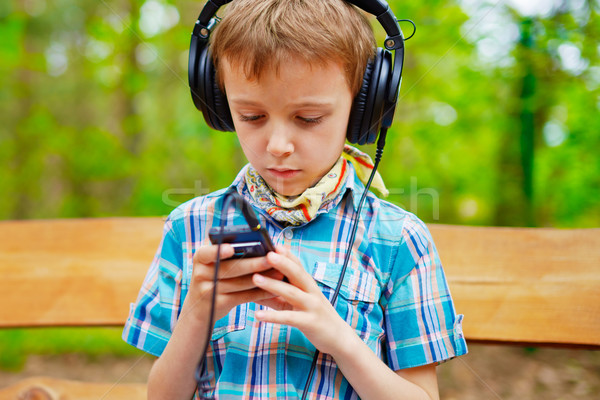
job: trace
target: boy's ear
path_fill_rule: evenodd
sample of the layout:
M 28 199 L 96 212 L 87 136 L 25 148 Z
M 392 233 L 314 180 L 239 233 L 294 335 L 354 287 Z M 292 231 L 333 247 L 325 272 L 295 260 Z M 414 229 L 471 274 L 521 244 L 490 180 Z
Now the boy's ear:
M 220 89 L 215 77 L 215 69 L 207 46 L 208 40 L 199 36 L 194 32 L 191 39 L 190 47 L 188 71 L 188 76 L 192 98 L 197 109 L 201 111 L 207 124 L 213 129 L 221 131 L 234 131 L 234 127 L 232 118 L 226 96 Z

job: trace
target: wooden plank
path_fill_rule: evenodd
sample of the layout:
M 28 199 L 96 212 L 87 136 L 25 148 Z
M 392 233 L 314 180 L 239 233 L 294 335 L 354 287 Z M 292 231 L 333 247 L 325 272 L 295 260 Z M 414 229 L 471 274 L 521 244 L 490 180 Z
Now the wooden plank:
M 129 303 L 134 302 L 144 276 L 160 242 L 163 222 L 161 218 L 100 218 L 92 219 L 37 220 L 31 221 L 0 221 L 0 296 L 2 306 L 0 310 L 0 326 L 6 327 L 27 326 L 123 325 L 128 313 Z
M 467 338 L 472 340 L 551 344 L 572 344 L 592 346 L 600 346 L 600 229 L 583 229 L 569 230 L 530 228 L 471 227 L 432 225 L 430 228 L 445 269 L 457 311 L 465 315 L 463 328 Z
M 443 262 L 458 312 L 465 314 L 464 327 L 466 337 L 471 340 L 530 343 L 549 343 L 600 346 L 600 229 L 567 230 L 430 225 Z M 0 221 L 0 275 L 0 327 L 25 326 L 122 325 L 127 317 L 129 303 L 135 301 L 140 285 L 160 241 L 163 222 L 161 218 L 100 218 L 96 219 L 17 221 Z
M 85 400 L 95 400 L 99 399 L 110 400 L 142 400 L 147 398 L 147 388 L 145 384 L 137 383 L 92 383 L 44 377 L 33 377 L 18 382 L 0 390 L 0 400 L 30 399 L 49 400 L 66 400 L 70 399 Z

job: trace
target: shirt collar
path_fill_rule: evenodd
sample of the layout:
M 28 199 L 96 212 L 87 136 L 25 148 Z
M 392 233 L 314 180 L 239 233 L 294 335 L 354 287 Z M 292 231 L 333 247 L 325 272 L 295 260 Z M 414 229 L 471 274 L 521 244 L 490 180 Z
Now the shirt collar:
M 355 211 L 358 210 L 359 203 L 365 188 L 365 185 L 361 182 L 356 173 L 352 164 L 350 163 L 350 173 L 346 183 L 346 187 L 347 195 L 351 198 Z

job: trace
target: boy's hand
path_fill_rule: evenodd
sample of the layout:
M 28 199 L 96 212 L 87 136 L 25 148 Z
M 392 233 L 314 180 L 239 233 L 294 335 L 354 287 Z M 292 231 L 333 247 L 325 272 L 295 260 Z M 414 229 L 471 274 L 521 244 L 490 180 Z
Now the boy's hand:
M 273 294 L 272 298 L 266 298 L 258 302 L 276 310 L 260 310 L 255 313 L 256 318 L 263 321 L 293 326 L 301 330 L 310 341 L 322 352 L 332 354 L 342 338 L 343 333 L 355 333 L 346 322 L 341 318 L 328 300 L 323 294 L 312 276 L 305 271 L 299 259 L 292 254 L 284 247 L 278 246 L 275 252 L 267 253 L 266 260 L 271 267 L 281 272 L 288 279 L 289 283 L 258 273 L 254 275 L 253 280 L 258 287 Z
M 218 273 L 217 293 L 215 303 L 215 319 L 217 320 L 225 316 L 234 307 L 245 302 L 256 302 L 275 297 L 270 293 L 256 287 L 252 279 L 252 275 L 259 272 L 263 275 L 273 279 L 283 279 L 282 273 L 272 269 L 265 257 L 261 257 L 242 259 L 230 259 L 234 253 L 233 247 L 225 243 L 221 247 L 221 260 Z M 189 313 L 203 323 L 207 322 L 207 316 L 211 306 L 213 285 L 214 269 L 218 245 L 207 245 L 199 248 L 193 256 L 193 271 L 189 290 L 181 313 Z

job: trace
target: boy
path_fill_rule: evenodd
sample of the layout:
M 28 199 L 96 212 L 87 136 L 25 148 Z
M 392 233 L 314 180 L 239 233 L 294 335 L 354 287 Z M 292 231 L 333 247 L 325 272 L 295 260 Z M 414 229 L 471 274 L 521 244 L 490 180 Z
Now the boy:
M 367 19 L 356 9 L 341 0 L 233 0 L 211 37 L 211 49 L 220 87 L 226 95 L 238 139 L 249 162 L 231 185 L 261 216 L 277 249 L 263 257 L 233 260 L 233 247 L 223 243 L 215 305 L 215 323 L 205 361 L 205 371 L 213 373 L 216 398 L 301 398 L 315 351 L 319 350 L 314 376 L 308 381 L 308 398 L 439 399 L 435 364 L 465 353 L 466 346 L 433 242 L 426 228 L 416 217 L 368 193 L 347 271 L 335 307 L 330 302 L 344 258 L 356 208 L 364 187 L 354 167 L 366 156 L 344 145 L 353 98 L 358 94 L 366 64 L 374 52 L 374 37 Z M 201 359 L 212 299 L 212 279 L 217 251 L 208 238 L 208 231 L 226 217 L 228 225 L 245 224 L 237 212 L 222 209 L 225 189 L 190 201 L 173 211 L 166 222 L 163 239 L 126 324 L 123 337 L 129 343 L 159 357 L 151 370 L 148 385 L 149 399 L 190 399 L 196 392 L 195 369 Z

